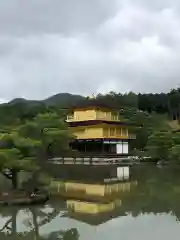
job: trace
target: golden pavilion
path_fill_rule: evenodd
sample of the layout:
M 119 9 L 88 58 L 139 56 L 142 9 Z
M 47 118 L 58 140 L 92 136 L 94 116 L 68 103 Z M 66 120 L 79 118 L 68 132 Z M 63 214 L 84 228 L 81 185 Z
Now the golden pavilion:
M 120 116 L 119 111 L 103 105 L 98 106 L 94 104 L 90 104 L 83 107 L 73 107 L 67 117 L 67 121 L 72 132 L 76 138 L 71 144 L 72 149 L 77 150 L 80 152 L 88 154 L 117 155 L 128 155 L 130 148 L 130 141 L 136 138 L 132 131 L 132 125 L 127 122 L 123 121 Z

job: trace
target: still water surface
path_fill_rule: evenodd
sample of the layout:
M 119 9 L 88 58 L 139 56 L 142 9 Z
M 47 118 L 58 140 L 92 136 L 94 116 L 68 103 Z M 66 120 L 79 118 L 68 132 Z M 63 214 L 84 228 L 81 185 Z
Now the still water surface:
M 180 232 L 180 169 L 166 168 L 160 168 L 148 165 L 132 168 L 132 181 L 137 181 L 137 186 L 125 194 L 120 195 L 122 203 L 113 216 L 98 216 L 94 217 L 94 221 L 87 218 L 71 218 L 66 207 L 66 202 L 62 202 L 58 201 L 50 202 L 45 206 L 39 206 L 27 208 L 5 207 L 1 208 L 0 213 L 0 240 L 6 239 L 39 240 L 54 240 L 58 239 L 69 240 L 117 240 L 121 239 L 126 240 L 153 240 L 160 239 L 167 240 L 171 239 L 175 240 L 179 240 Z

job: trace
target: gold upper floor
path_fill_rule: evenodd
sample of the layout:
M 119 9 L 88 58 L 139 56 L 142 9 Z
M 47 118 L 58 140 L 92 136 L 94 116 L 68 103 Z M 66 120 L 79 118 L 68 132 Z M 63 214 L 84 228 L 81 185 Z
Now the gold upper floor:
M 136 135 L 127 127 L 129 126 L 118 126 L 112 125 L 110 126 L 101 124 L 99 125 L 91 126 L 87 126 L 71 127 L 71 130 L 74 136 L 78 139 L 103 139 L 107 138 L 122 139 L 135 139 L 136 137 Z
M 86 109 L 75 109 L 73 113 L 69 114 L 68 114 L 67 118 L 67 122 L 83 121 L 94 120 L 99 120 L 116 121 L 120 121 L 119 114 L 118 112 L 109 110 L 109 109 L 92 108 L 88 108 Z

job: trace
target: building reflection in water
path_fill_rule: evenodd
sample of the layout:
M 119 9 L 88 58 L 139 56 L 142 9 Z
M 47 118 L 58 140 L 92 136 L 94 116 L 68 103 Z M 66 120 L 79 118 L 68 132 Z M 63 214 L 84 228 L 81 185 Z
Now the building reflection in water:
M 52 232 L 47 236 L 43 237 L 40 233 L 40 229 L 47 224 L 49 224 L 55 219 L 68 217 L 69 218 L 85 222 L 94 225 L 96 225 L 109 220 L 114 217 L 124 215 L 120 208 L 130 193 L 137 185 L 137 181 L 131 181 L 126 177 L 120 181 L 112 181 L 101 183 L 68 182 L 68 181 L 58 184 L 58 192 L 59 200 L 52 204 L 52 211 L 48 212 L 46 211 L 46 207 L 30 207 L 25 209 L 12 207 L 4 208 L 4 216 L 1 210 L 1 216 L 7 218 L 7 219 L 0 229 L 0 240 L 9 239 L 35 239 L 39 240 L 62 239 L 70 239 L 77 240 L 79 235 L 77 229 L 60 230 L 58 231 Z M 22 223 L 24 230 L 19 231 L 18 227 L 19 223 L 18 222 L 22 213 L 26 216 Z M 60 204 L 61 198 L 65 198 L 63 204 Z
M 137 231 L 141 232 L 143 222 L 147 221 L 147 217 L 151 219 L 150 224 L 146 225 L 145 230 L 148 238 L 151 234 L 156 224 L 157 229 L 161 229 L 165 233 L 164 237 L 166 237 L 168 229 L 172 227 L 173 233 L 176 227 L 175 236 L 179 236 L 179 232 L 180 210 L 179 206 L 180 198 L 180 182 L 179 175 L 180 169 L 172 170 L 168 168 L 164 169 L 159 169 L 154 166 L 145 167 L 141 166 L 137 166 L 134 170 L 131 178 L 124 181 L 111 183 L 77 183 L 67 182 L 63 185 L 66 191 L 58 192 L 58 201 L 49 202 L 46 206 L 36 206 L 28 208 L 2 207 L 0 211 L 0 240 L 12 240 L 16 239 L 29 240 L 67 240 L 90 239 L 94 237 L 93 233 L 100 237 L 97 239 L 102 239 L 102 229 L 107 234 L 107 238 L 119 239 L 119 228 L 124 221 L 129 224 L 135 227 L 127 234 L 130 234 L 128 239 L 132 239 L 134 235 Z M 61 202 L 62 196 L 66 199 Z M 115 221 L 110 221 L 113 217 Z M 169 227 L 167 228 L 167 221 Z M 121 230 L 121 237 L 123 233 Z M 162 234 L 161 238 L 164 239 Z
M 88 182 L 84 180 L 80 181 L 64 181 L 56 180 L 51 183 L 51 191 L 54 195 L 55 192 L 60 198 L 64 198 L 66 201 L 68 212 L 68 216 L 66 213 L 65 216 L 77 219 L 92 218 L 93 215 L 94 220 L 92 221 L 96 221 L 97 217 L 101 215 L 108 215 L 111 217 L 115 212 L 116 214 L 120 211 L 122 203 L 130 192 L 137 186 L 137 181 L 131 181 L 130 167 L 126 166 L 118 167 L 117 168 L 116 178 L 103 179 L 100 181 Z
M 128 198 L 128 194 L 135 189 L 137 185 L 137 181 L 121 182 L 101 184 L 85 184 L 77 186 L 86 190 L 83 191 L 83 195 L 79 195 L 79 200 L 77 193 L 76 198 L 73 190 L 73 198 L 66 200 L 67 207 L 68 211 L 68 216 L 71 218 L 91 224 L 96 225 L 109 220 L 112 218 L 119 216 L 124 215 L 124 213 L 121 209 L 122 204 Z M 70 191 L 70 188 L 67 189 Z M 67 216 L 67 214 L 64 215 Z
M 88 183 L 75 183 L 69 182 L 63 185 L 66 190 L 64 196 L 65 201 L 61 202 L 60 192 L 57 185 L 56 188 L 58 195 L 58 201 L 50 202 L 45 206 L 40 206 L 25 208 L 2 207 L 0 211 L 0 240 L 12 240 L 16 239 L 29 240 L 55 240 L 106 239 L 119 239 L 123 237 L 123 239 L 133 239 L 138 232 L 141 237 L 141 231 L 144 231 L 144 236 L 136 239 L 148 239 L 156 228 L 158 232 L 159 239 L 168 239 L 171 235 L 174 239 L 178 239 L 180 231 L 179 232 L 180 210 L 179 206 L 180 198 L 180 180 L 179 176 L 180 168 L 172 169 L 168 168 L 160 169 L 155 166 L 145 165 L 135 167 L 129 180 L 111 183 L 109 182 L 92 184 Z M 145 226 L 143 222 L 147 222 L 147 218 L 151 220 Z M 126 228 L 121 228 L 121 222 Z M 127 232 L 127 228 L 132 230 Z

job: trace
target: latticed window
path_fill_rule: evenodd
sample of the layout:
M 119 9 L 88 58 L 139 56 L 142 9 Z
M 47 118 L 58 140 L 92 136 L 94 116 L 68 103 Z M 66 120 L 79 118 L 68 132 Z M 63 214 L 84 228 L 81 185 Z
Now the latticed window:
M 103 131 L 103 133 L 104 137 L 108 137 L 109 135 L 109 129 L 108 128 L 104 128 Z
M 128 128 L 122 128 L 122 135 L 124 136 L 128 136 Z
M 126 128 L 122 128 L 122 136 L 126 136 L 127 134 Z
M 109 119 L 111 119 L 111 112 L 107 112 L 106 114 L 106 118 Z
M 96 114 L 96 119 L 101 119 L 101 115 L 99 111 L 97 109 Z
M 121 128 L 117 128 L 116 131 L 117 135 L 120 136 L 121 136 Z
M 110 128 L 110 136 L 115 136 L 116 130 L 115 128 Z
M 117 120 L 118 116 L 117 117 L 117 113 L 112 113 L 112 118 L 111 116 L 112 120 Z

